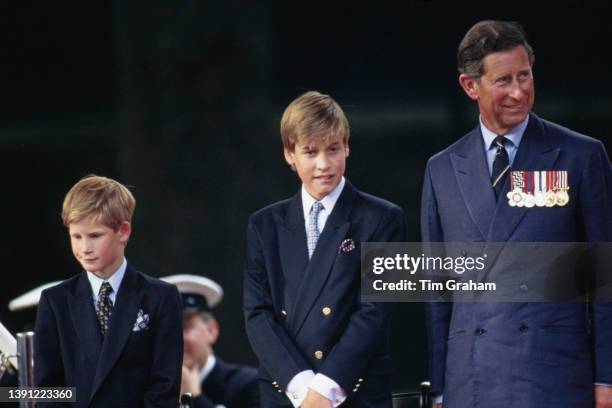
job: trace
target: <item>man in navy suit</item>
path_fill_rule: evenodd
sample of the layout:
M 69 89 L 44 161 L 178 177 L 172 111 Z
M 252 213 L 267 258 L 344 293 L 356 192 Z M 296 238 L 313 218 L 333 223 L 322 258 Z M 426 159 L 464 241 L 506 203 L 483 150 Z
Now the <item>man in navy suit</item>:
M 124 251 L 131 233 L 131 220 L 135 204 L 134 198 L 127 188 L 114 180 L 97 176 L 87 176 L 74 185 L 64 200 L 62 218 L 68 229 L 74 255 L 84 269 L 81 273 L 57 285 L 43 291 L 39 303 L 34 336 L 34 382 L 36 387 L 76 387 L 76 402 L 75 407 L 127 407 L 174 408 L 178 405 L 183 345 L 182 341 L 180 296 L 175 286 L 150 277 L 134 269 L 124 258 Z M 65 406 L 62 404 L 37 402 L 37 406 Z
M 534 54 L 519 23 L 482 20 L 468 31 L 458 48 L 459 82 L 466 94 L 479 105 L 480 119 L 476 128 L 449 147 L 431 158 L 427 164 L 422 199 L 422 237 L 424 242 L 503 242 L 612 242 L 612 178 L 609 158 L 601 142 L 542 119 L 531 112 L 534 100 L 533 66 Z M 612 407 L 612 304 L 544 302 L 428 303 L 427 312 L 432 390 L 447 408 L 488 407 L 562 407 L 583 408 Z M 493 274 L 511 276 L 519 272 L 507 258 L 503 264 L 492 264 Z M 516 288 L 528 293 L 528 284 Z M 541 179 L 546 174 L 555 181 Z
M 386 304 L 360 303 L 360 243 L 368 241 L 400 241 L 404 239 L 405 227 L 403 211 L 393 204 L 359 191 L 343 178 L 348 152 L 349 126 L 342 110 L 331 97 L 315 92 L 307 92 L 296 99 L 286 109 L 280 122 L 285 159 L 302 181 L 302 189 L 291 198 L 271 205 L 250 216 L 247 234 L 247 253 L 244 288 L 244 304 L 247 334 L 260 363 L 260 398 L 264 407 L 356 407 L 391 407 L 389 351 L 389 310 Z

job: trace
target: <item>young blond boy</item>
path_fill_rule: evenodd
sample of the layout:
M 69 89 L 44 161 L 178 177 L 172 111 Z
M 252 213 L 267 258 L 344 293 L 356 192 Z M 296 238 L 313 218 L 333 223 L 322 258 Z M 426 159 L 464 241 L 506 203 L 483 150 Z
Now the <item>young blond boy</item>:
M 82 179 L 71 188 L 63 201 L 62 220 L 68 229 L 73 254 L 83 268 L 83 272 L 42 293 L 37 314 L 34 342 L 34 374 L 36 387 L 76 387 L 76 407 L 176 407 L 179 396 L 182 356 L 183 351 L 181 319 L 181 301 L 176 287 L 143 274 L 125 260 L 124 251 L 130 236 L 135 199 L 126 187 L 114 180 L 98 176 L 89 176 Z
M 247 234 L 247 253 L 244 288 L 244 304 L 247 333 L 260 364 L 260 398 L 264 407 L 346 407 L 391 408 L 389 372 L 389 332 L 388 307 L 383 304 L 360 303 L 360 243 L 368 241 L 403 241 L 405 231 L 404 214 L 396 205 L 357 190 L 344 176 L 350 133 L 348 122 L 341 108 L 330 96 L 308 91 L 296 99 L 287 107 L 281 121 L 281 133 L 285 159 L 303 183 L 299 192 L 291 198 L 271 205 L 250 216 Z

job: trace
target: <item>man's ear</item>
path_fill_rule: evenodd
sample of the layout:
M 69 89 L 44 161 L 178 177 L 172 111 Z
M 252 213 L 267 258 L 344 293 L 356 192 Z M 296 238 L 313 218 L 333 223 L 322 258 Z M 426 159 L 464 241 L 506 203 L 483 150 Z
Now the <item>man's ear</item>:
M 124 221 L 119 225 L 118 230 L 119 236 L 119 240 L 122 244 L 126 244 L 128 242 L 131 232 L 131 225 L 128 221 Z
M 466 74 L 460 74 L 458 79 L 461 86 L 464 91 L 470 99 L 474 100 L 478 100 L 479 97 L 478 92 L 478 87 L 479 85 L 478 80 Z
M 208 330 L 209 330 L 211 345 L 215 344 L 218 338 L 220 330 L 219 325 L 216 319 L 210 319 L 207 323 Z

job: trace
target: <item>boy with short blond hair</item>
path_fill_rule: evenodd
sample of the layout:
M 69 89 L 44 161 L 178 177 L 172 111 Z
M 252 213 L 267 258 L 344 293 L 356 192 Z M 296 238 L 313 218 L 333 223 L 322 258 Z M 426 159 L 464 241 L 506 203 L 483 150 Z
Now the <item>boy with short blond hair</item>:
M 244 288 L 244 304 L 247 333 L 260 364 L 260 398 L 264 407 L 328 407 L 345 406 L 383 408 L 391 408 L 388 305 L 360 302 L 360 246 L 363 241 L 403 241 L 406 234 L 403 211 L 394 204 L 361 192 L 343 177 L 349 150 L 350 127 L 342 109 L 330 96 L 311 91 L 300 96 L 287 107 L 281 121 L 281 133 L 285 159 L 302 181 L 302 189 L 291 198 L 276 203 L 256 212 L 250 217 L 247 233 L 247 253 Z
M 36 387 L 76 387 L 76 407 L 176 407 L 179 396 L 182 356 L 183 352 L 180 297 L 175 286 L 160 281 L 134 269 L 125 259 L 124 252 L 131 233 L 131 223 L 136 201 L 127 188 L 113 179 L 92 175 L 82 179 L 71 188 L 63 201 L 62 220 L 68 229 L 73 253 L 85 271 L 42 293 L 37 314 L 34 342 L 34 377 Z

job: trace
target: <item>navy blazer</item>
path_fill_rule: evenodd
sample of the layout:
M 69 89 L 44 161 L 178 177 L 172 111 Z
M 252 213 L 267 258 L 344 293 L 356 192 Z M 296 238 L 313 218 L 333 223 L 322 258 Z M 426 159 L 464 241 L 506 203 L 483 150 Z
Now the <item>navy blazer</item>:
M 227 408 L 260 408 L 258 387 L 257 372 L 254 368 L 246 366 L 241 366 L 228 363 L 216 356 L 216 362 L 214 367 L 202 384 L 202 394 L 193 399 L 192 408 L 215 408 L 219 405 L 223 405 Z
M 137 271 L 129 263 L 117 295 L 109 329 L 102 339 L 94 308 L 91 285 L 84 271 L 56 286 L 43 291 L 38 308 L 34 341 L 34 367 L 35 387 L 76 387 L 76 404 L 68 406 L 85 407 L 169 407 L 176 408 L 179 399 L 183 350 L 181 301 L 176 286 L 157 280 Z M 146 330 L 132 331 L 140 310 L 149 315 L 149 324 Z
M 247 235 L 247 253 L 244 287 L 244 306 L 247 334 L 260 363 L 260 374 L 267 387 L 260 387 L 263 407 L 282 406 L 283 401 L 289 403 L 283 392 L 292 378 L 301 371 L 309 370 L 326 375 L 340 385 L 348 395 L 349 405 L 375 407 L 390 407 L 389 360 L 389 305 L 360 302 L 360 244 L 367 241 L 404 241 L 405 224 L 403 211 L 396 205 L 357 190 L 347 181 L 343 190 L 326 223 L 310 262 L 308 258 L 304 217 L 300 191 L 290 199 L 273 204 L 253 214 L 249 219 Z M 340 249 L 343 242 L 345 251 Z
M 592 408 L 593 404 L 593 382 L 612 383 L 612 305 L 608 303 L 457 303 L 434 303 L 426 305 L 430 354 L 430 368 L 433 392 L 444 394 L 445 408 L 482 406 L 511 408 L 544 407 Z M 612 173 L 609 159 L 601 142 L 539 118 L 531 113 L 528 125 L 512 166 L 512 170 L 568 170 L 570 202 L 564 207 L 542 208 L 510 207 L 505 195 L 509 188 L 507 181 L 501 198 L 496 202 L 490 180 L 479 126 L 448 148 L 432 157 L 427 164 L 422 199 L 422 238 L 424 242 L 612 242 Z M 510 275 L 517 270 L 509 260 L 492 265 L 492 273 Z

